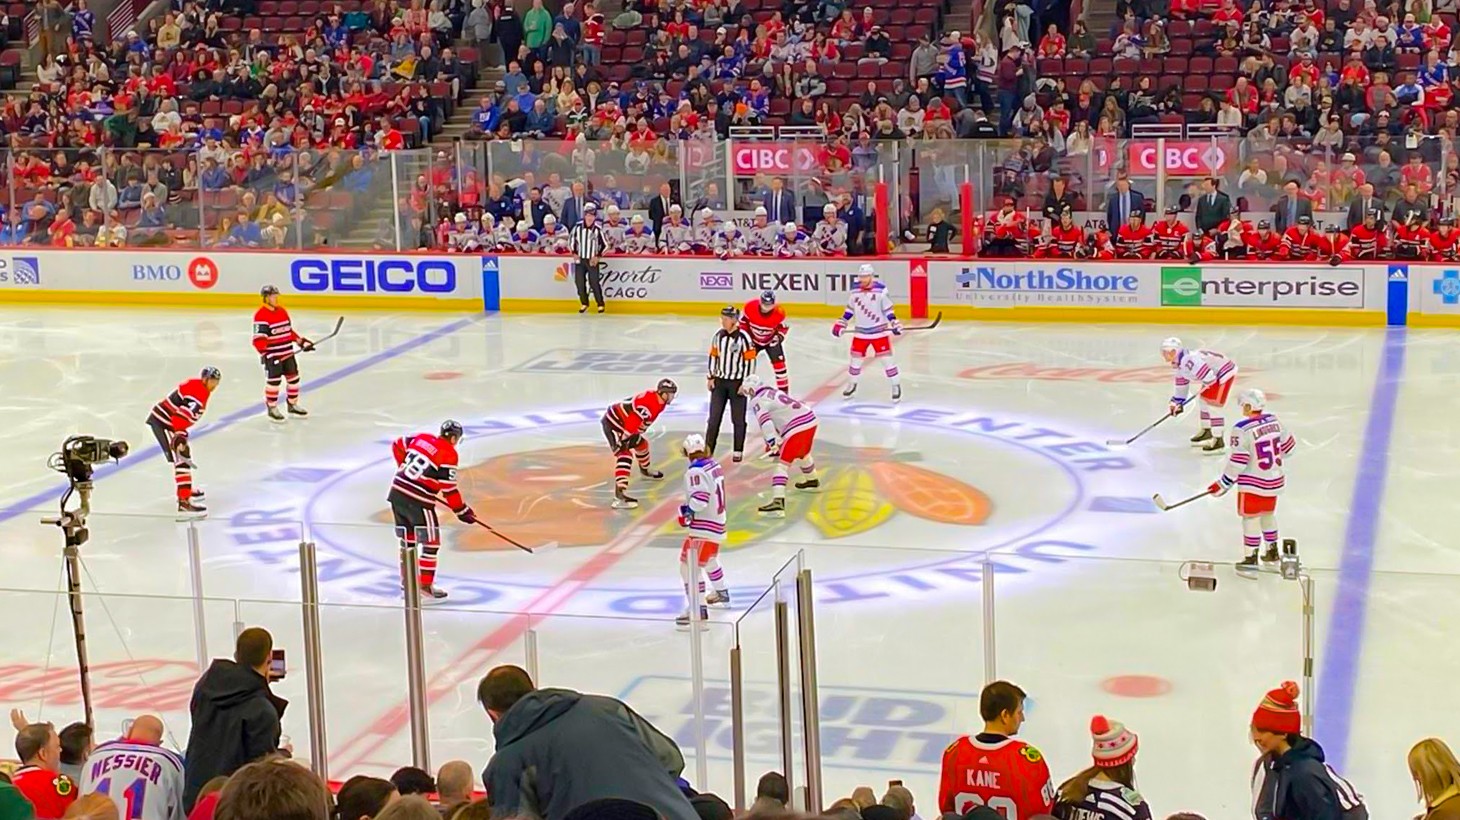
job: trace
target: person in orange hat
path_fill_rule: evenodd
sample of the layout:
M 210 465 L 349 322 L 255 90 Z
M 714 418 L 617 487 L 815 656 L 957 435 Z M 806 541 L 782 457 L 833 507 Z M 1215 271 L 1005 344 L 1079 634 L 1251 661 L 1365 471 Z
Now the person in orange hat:
M 1138 737 L 1121 723 L 1097 714 L 1090 722 L 1093 764 L 1060 785 L 1054 813 L 1056 817 L 1073 820 L 1149 820 L 1152 816 L 1149 806 L 1135 789 L 1134 762 L 1138 748 Z
M 1254 711 L 1250 726 L 1250 739 L 1262 754 L 1254 767 L 1252 787 L 1255 820 L 1367 820 L 1368 813 L 1362 797 L 1353 786 L 1327 764 L 1322 748 L 1313 740 L 1301 734 L 1302 717 L 1297 704 L 1299 689 L 1294 681 L 1285 681 L 1278 688 L 1268 692 Z

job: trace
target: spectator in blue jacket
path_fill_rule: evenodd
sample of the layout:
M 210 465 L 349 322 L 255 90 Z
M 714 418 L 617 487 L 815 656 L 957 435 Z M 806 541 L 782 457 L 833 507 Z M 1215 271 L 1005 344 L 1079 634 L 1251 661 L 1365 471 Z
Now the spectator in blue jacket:
M 1315 741 L 1301 734 L 1302 719 L 1297 703 L 1299 691 L 1296 682 L 1286 681 L 1278 688 L 1268 692 L 1253 714 L 1250 730 L 1251 740 L 1262 753 L 1253 771 L 1254 816 L 1256 820 L 1357 820 L 1368 817 L 1362 797 L 1353 786 L 1326 764 L 1323 750 Z
M 262 233 L 258 224 L 254 222 L 246 211 L 240 211 L 236 222 L 229 234 L 230 245 L 248 247 L 257 247 L 263 243 Z

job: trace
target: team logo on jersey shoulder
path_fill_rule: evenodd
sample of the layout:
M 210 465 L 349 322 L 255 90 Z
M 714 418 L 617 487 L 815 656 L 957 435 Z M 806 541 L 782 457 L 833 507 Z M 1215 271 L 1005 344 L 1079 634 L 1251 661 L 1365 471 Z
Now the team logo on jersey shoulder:
M 1020 749 L 1020 753 L 1029 763 L 1037 763 L 1043 760 L 1042 753 L 1035 747 L 1031 745 L 1025 745 Z
M 74 790 L 74 785 L 71 779 L 66 775 L 62 774 L 57 776 L 53 782 L 57 795 L 62 797 L 69 796 Z

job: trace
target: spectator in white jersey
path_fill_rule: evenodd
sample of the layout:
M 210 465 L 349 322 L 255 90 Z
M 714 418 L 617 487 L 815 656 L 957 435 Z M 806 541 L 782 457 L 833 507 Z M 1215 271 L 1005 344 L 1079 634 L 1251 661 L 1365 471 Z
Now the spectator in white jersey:
M 182 820 L 185 816 L 181 805 L 185 783 L 183 759 L 174 752 L 161 747 L 165 727 L 158 716 L 146 714 L 134 719 L 123 737 L 96 746 L 84 767 L 80 780 L 82 793 L 100 792 L 108 796 L 119 812 L 129 820 Z
M 1060 785 L 1054 813 L 1061 820 L 1149 820 L 1152 816 L 1149 807 L 1135 790 L 1134 762 L 1138 748 L 1138 737 L 1121 723 L 1097 714 L 1091 721 L 1093 765 L 1083 770 Z

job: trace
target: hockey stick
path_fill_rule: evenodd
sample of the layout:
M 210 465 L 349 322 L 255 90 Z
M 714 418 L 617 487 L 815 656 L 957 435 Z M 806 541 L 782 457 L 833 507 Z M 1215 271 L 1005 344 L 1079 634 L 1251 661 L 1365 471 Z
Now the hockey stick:
M 1124 440 L 1112 439 L 1106 441 L 1107 446 L 1127 446 L 1176 415 L 1168 411 L 1168 413 L 1146 427 L 1136 434 L 1129 438 Z M 1187 402 L 1182 402 L 1183 406 Z
M 551 542 L 535 547 L 528 547 L 508 536 L 502 533 L 484 521 L 477 519 L 475 523 L 481 526 L 504 541 L 521 550 L 530 554 L 555 550 L 558 546 L 558 542 Z
M 934 319 L 930 324 L 921 326 L 906 327 L 902 328 L 904 332 L 913 331 L 919 331 L 930 330 L 938 327 L 941 322 L 943 315 L 940 310 L 936 315 Z
M 1210 495 L 1206 490 L 1200 493 L 1173 503 L 1168 504 L 1159 493 L 1155 494 L 1152 499 L 1157 508 L 1162 511 L 1167 511 L 1175 509 Z
M 341 316 L 337 318 L 336 324 L 330 333 L 316 340 L 310 340 L 311 347 L 307 350 L 300 351 L 302 352 L 309 352 L 317 348 L 320 343 L 327 341 L 338 335 L 342 327 L 345 317 Z

